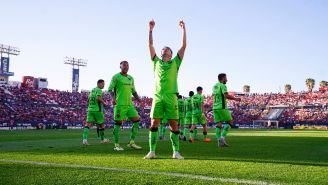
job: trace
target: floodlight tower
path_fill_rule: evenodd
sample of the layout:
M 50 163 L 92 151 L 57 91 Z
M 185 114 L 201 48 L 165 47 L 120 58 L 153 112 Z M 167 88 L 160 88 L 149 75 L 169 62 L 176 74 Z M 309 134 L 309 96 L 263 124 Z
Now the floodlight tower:
M 76 58 L 72 57 L 65 57 L 64 62 L 64 64 L 67 64 L 72 66 L 72 92 L 77 92 L 79 88 L 79 68 L 82 67 L 86 67 L 87 65 L 87 60 L 83 59 Z
M 20 52 L 19 48 L 6 45 L 2 44 L 0 44 L 1 67 L 0 68 L 0 82 L 4 82 L 8 83 L 9 79 L 10 76 L 14 76 L 14 74 L 13 72 L 9 72 L 9 63 L 10 55 L 14 55 L 16 56 L 20 54 Z M 8 56 L 6 57 L 2 56 L 5 54 Z

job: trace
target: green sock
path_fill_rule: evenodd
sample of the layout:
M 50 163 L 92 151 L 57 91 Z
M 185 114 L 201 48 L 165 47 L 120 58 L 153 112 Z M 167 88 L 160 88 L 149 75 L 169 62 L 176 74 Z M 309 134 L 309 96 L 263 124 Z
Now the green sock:
M 197 128 L 194 130 L 194 138 L 197 138 L 198 131 Z
M 171 131 L 170 133 L 170 137 L 172 145 L 172 148 L 174 152 L 179 152 L 179 131 Z
M 83 130 L 83 139 L 88 139 L 89 131 L 89 127 L 87 126 L 85 126 Z
M 114 136 L 114 143 L 117 144 L 118 144 L 119 140 L 119 134 L 121 127 L 121 125 L 116 125 L 115 123 L 113 132 Z
M 220 127 L 216 127 L 215 132 L 216 130 L 216 138 L 219 139 L 220 139 L 221 135 L 221 128 Z
M 139 128 L 139 120 L 138 122 L 134 122 L 131 130 L 130 143 L 131 144 L 133 144 L 137 134 L 138 134 Z
M 228 133 L 231 127 L 230 124 L 226 124 L 223 128 L 222 135 L 223 137 L 227 136 Z
M 164 132 L 164 126 L 161 124 L 160 123 L 159 134 L 161 136 L 165 135 L 163 134 Z
M 183 136 L 186 137 L 188 130 L 188 128 L 184 128 L 183 132 Z
M 100 128 L 99 131 L 100 136 L 101 140 L 104 140 L 104 128 Z
M 158 128 L 151 128 L 150 132 L 149 133 L 149 141 L 150 151 L 155 152 L 157 144 L 158 136 Z
M 203 132 L 204 139 L 207 138 L 207 132 Z

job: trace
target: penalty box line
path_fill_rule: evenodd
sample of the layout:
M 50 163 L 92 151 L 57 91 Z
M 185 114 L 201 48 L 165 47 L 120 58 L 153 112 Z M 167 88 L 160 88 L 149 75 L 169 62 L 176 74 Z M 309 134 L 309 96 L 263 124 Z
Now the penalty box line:
M 74 164 L 54 163 L 42 162 L 34 161 L 16 160 L 12 160 L 0 159 L 0 162 L 12 163 L 21 164 L 26 164 L 43 166 L 58 167 L 74 168 L 79 169 L 87 169 L 104 170 L 118 172 L 137 173 L 149 175 L 162 175 L 174 177 L 180 177 L 199 180 L 214 181 L 218 181 L 226 183 L 248 184 L 257 185 L 278 185 L 276 184 L 275 184 L 263 181 L 253 180 L 246 180 L 235 178 L 212 177 L 202 175 L 184 174 L 185 173 L 169 172 L 152 171 L 142 170 L 138 170 L 119 168 L 103 167 L 99 166 L 81 165 Z

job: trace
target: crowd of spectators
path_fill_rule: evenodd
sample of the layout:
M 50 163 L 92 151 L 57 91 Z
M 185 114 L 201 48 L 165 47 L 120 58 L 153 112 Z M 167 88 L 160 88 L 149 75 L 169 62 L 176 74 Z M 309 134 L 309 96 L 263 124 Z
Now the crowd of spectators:
M 38 89 L 27 87 L 20 87 L 0 86 L 0 123 L 19 122 L 46 123 L 56 123 L 60 125 L 67 124 L 82 124 L 86 119 L 88 92 L 71 92 L 48 89 Z M 328 94 L 323 92 L 302 92 L 298 93 L 289 93 L 285 94 L 279 93 L 253 94 L 241 95 L 242 102 L 229 101 L 228 106 L 232 113 L 234 119 L 238 124 L 246 123 L 250 123 L 254 120 L 262 119 L 266 119 L 272 108 L 277 108 L 285 109 L 277 119 L 283 123 L 296 123 L 300 122 L 321 123 L 328 123 Z M 152 98 L 146 97 L 142 97 L 143 110 L 137 101 L 133 101 L 138 111 L 141 118 L 141 124 L 145 126 L 150 124 L 150 111 L 152 102 Z M 110 98 L 109 93 L 105 93 L 103 98 L 109 106 L 105 107 L 105 122 L 109 124 L 113 123 L 113 109 Z M 208 122 L 214 122 L 212 109 L 213 100 L 211 96 L 205 96 L 205 106 Z

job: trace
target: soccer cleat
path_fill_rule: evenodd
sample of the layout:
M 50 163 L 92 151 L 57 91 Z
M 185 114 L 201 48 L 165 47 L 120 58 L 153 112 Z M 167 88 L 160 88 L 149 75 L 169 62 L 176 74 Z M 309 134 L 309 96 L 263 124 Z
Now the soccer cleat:
M 173 159 L 184 160 L 184 157 L 182 156 L 181 155 L 179 152 L 174 152 L 172 157 Z
M 211 139 L 209 138 L 204 138 L 204 140 L 202 141 L 207 142 L 211 142 Z
M 83 139 L 83 145 L 84 145 L 88 146 L 89 144 L 87 139 Z
M 120 145 L 116 145 L 114 148 L 114 151 L 124 151 L 124 150 Z
M 183 137 L 183 141 L 186 141 L 187 139 L 184 135 Z
M 164 140 L 164 136 L 159 136 L 159 140 Z
M 189 138 L 189 142 L 192 143 L 194 142 L 194 139 L 193 138 Z
M 221 138 L 219 141 L 219 147 L 228 147 L 230 146 L 226 143 L 224 138 Z
M 152 159 L 156 158 L 155 153 L 156 152 L 151 151 L 142 159 Z
M 130 148 L 138 150 L 142 149 L 143 148 L 139 146 L 134 143 L 126 145 Z
M 102 139 L 100 143 L 103 144 L 109 143 L 109 140 L 108 139 L 104 139 L 103 141 Z

